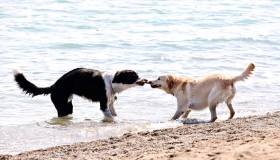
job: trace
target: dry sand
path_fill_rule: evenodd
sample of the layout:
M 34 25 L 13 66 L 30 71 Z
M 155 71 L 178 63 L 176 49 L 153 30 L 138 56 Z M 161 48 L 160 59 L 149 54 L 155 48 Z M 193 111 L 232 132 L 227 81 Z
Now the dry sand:
M 7 159 L 38 159 L 42 160 L 49 159 L 55 160 L 62 159 L 88 159 L 92 160 L 99 159 L 147 159 L 158 159 L 162 160 L 167 159 L 181 160 L 190 159 L 209 159 L 213 160 L 220 159 L 226 160 L 237 159 L 257 159 L 261 160 L 270 159 L 280 159 L 280 111 L 273 113 L 269 113 L 263 116 L 254 116 L 243 118 L 238 118 L 231 120 L 209 123 L 186 125 L 176 128 L 157 130 L 150 132 L 142 132 L 134 134 L 128 133 L 120 137 L 113 137 L 109 139 L 77 144 L 61 146 L 28 152 L 13 156 L 7 155 L 0 156 L 0 160 Z

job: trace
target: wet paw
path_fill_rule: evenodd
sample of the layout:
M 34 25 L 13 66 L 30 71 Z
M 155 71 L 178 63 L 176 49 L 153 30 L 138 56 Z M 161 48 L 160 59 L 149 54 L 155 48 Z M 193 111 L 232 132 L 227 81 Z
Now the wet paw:
M 216 121 L 217 119 L 217 117 L 212 118 L 209 122 L 211 123 Z
M 228 120 L 233 118 L 235 114 L 234 112 L 232 113 L 230 113 L 230 115 L 228 119 Z

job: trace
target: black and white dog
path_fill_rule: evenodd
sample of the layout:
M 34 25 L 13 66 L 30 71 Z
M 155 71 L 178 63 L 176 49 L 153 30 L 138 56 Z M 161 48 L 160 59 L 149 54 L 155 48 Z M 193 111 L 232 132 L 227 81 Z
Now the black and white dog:
M 129 88 L 137 86 L 142 86 L 148 81 L 145 79 L 140 79 L 136 72 L 131 70 L 125 70 L 119 71 L 114 74 L 111 74 L 92 69 L 82 68 L 78 68 L 68 72 L 58 79 L 52 86 L 43 88 L 42 87 L 38 87 L 26 79 L 24 75 L 20 72 L 18 70 L 14 70 L 14 74 L 15 80 L 20 88 L 27 94 L 29 94 L 33 96 L 50 94 L 51 99 L 57 111 L 59 117 L 66 116 L 73 113 L 72 96 L 74 94 L 86 98 L 94 102 L 100 102 L 100 108 L 103 113 L 105 117 L 104 120 L 113 120 L 113 116 L 117 115 L 114 108 L 114 102 L 116 99 L 116 94 L 121 92 Z

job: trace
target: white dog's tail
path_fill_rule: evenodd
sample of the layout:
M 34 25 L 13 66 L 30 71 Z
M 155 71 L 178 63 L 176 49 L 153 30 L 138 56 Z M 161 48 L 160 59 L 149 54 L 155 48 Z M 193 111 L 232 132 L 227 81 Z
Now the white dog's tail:
M 251 73 L 254 71 L 255 67 L 256 66 L 252 63 L 251 62 L 243 73 L 237 76 L 232 79 L 233 84 L 238 81 L 244 81 L 244 80 L 249 78 L 247 77 L 251 77 L 249 76 L 254 73 Z

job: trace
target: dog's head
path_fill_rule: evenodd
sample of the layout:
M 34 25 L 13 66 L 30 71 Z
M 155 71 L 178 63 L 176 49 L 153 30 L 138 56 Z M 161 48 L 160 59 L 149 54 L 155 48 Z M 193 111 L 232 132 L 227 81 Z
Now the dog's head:
M 163 75 L 165 76 L 160 76 L 155 80 L 147 82 L 151 85 L 152 88 L 158 88 L 163 90 L 167 92 L 167 93 L 171 93 L 170 92 L 174 87 L 175 84 L 174 77 L 170 75 Z
M 143 86 L 148 81 L 145 79 L 140 79 L 138 75 L 135 71 L 131 70 L 124 70 L 116 72 L 112 81 L 112 83 L 113 87 L 116 92 L 120 92 L 129 88 L 137 86 Z
M 174 91 L 179 88 L 184 89 L 190 79 L 191 78 L 181 76 L 167 75 L 163 76 L 159 76 L 156 80 L 150 81 L 147 83 L 150 84 L 152 88 L 157 88 L 161 89 L 170 94 L 174 94 Z

